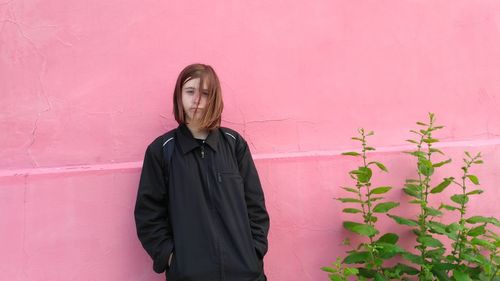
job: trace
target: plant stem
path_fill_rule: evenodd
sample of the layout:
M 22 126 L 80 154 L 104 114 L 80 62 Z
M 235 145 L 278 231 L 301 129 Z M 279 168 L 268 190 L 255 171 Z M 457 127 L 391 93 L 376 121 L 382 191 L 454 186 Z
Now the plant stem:
M 495 267 L 495 270 L 491 276 L 490 281 L 493 281 L 495 279 L 496 275 L 499 270 L 499 266 L 497 264 Z M 492 251 L 490 255 L 490 260 L 493 261 L 495 256 L 498 254 L 498 251 Z
M 421 213 L 419 219 L 419 224 L 420 230 L 417 237 L 424 237 L 427 233 L 427 218 L 428 216 L 426 208 L 428 204 L 428 199 L 430 184 L 430 176 L 426 175 L 422 181 L 422 175 L 417 168 L 419 177 L 419 182 L 421 189 Z M 431 139 L 432 137 L 431 133 L 433 126 L 433 120 L 432 115 L 429 119 L 429 124 L 425 133 L 422 133 L 418 146 L 418 152 L 422 152 L 422 144 L 425 137 Z M 419 280 L 425 280 L 427 274 L 425 265 L 420 265 Z M 421 243 L 418 247 L 421 253 L 422 260 L 426 263 L 426 246 Z M 427 160 L 431 162 L 431 143 L 427 141 Z
M 371 206 L 370 181 L 360 186 L 358 190 L 360 199 L 363 203 L 362 204 L 362 208 L 363 212 L 364 222 L 371 226 L 374 226 L 374 222 L 372 220 L 372 204 Z M 370 254 L 372 266 L 378 271 L 382 274 L 382 268 L 376 264 L 375 260 L 374 249 L 374 244 L 373 237 L 369 235 L 369 243 L 368 250 Z M 368 168 L 366 158 L 366 138 L 364 129 L 361 129 L 362 143 L 362 149 L 363 167 Z M 364 205 L 364 201 L 362 200 L 361 187 L 366 187 L 366 204 L 367 210 L 365 211 Z
M 456 243 L 454 245 L 453 249 L 452 254 L 455 258 L 457 265 L 460 265 L 462 260 L 461 258 L 463 247 L 465 246 L 466 234 L 468 230 L 465 226 L 465 221 L 464 217 L 466 212 L 466 204 L 464 199 L 460 205 L 460 217 L 459 221 L 460 229 L 458 234 Z M 462 180 L 462 185 L 458 184 L 462 189 L 462 196 L 466 197 L 466 180 L 468 173 L 468 171 L 472 164 L 477 158 L 477 156 L 468 161 L 464 158 L 466 165 L 462 167 L 463 173 Z

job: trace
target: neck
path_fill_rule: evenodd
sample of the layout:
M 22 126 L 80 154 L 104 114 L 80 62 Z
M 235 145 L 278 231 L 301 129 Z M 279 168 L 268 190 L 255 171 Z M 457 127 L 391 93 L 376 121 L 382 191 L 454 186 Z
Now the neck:
M 206 139 L 209 133 L 209 131 L 198 126 L 198 124 L 189 123 L 187 124 L 186 125 L 188 129 L 189 129 L 192 134 L 194 138 L 201 139 Z

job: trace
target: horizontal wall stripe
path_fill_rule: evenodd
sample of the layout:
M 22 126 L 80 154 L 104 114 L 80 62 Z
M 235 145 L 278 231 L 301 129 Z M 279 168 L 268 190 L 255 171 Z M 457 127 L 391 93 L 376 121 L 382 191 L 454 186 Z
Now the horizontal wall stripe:
M 16 169 L 8 169 L 0 170 L 0 177 L 10 177 L 53 174 L 73 173 L 77 173 L 99 171 L 140 169 L 143 161 L 135 161 L 133 162 L 128 162 L 101 164 L 82 165 L 55 167 Z M 310 158 L 329 158 L 339 156 L 344 152 L 349 151 L 357 151 L 358 147 L 349 149 L 341 150 L 306 151 L 302 152 L 268 153 L 257 154 L 253 155 L 254 161 L 292 160 Z M 493 146 L 500 145 L 500 138 L 494 138 L 492 139 L 460 141 L 450 141 L 437 143 L 432 146 L 436 148 L 474 147 Z M 400 152 L 414 150 L 415 145 L 400 145 L 398 146 L 389 146 L 377 147 L 375 151 L 369 152 L 370 154 L 377 153 L 383 153 Z

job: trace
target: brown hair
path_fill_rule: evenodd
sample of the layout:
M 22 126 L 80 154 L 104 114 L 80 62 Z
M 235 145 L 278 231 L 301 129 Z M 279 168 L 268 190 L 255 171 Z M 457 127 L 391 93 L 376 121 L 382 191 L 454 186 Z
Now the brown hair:
M 214 70 L 211 66 L 203 64 L 191 64 L 184 68 L 178 76 L 174 91 L 173 100 L 173 107 L 175 120 L 180 124 L 186 124 L 185 114 L 182 103 L 182 88 L 185 83 L 193 79 L 200 78 L 200 94 L 204 85 L 208 85 L 207 93 L 208 91 L 207 104 L 204 113 L 200 121 L 201 127 L 205 129 L 211 130 L 219 127 L 221 122 L 221 116 L 223 108 L 223 103 L 220 82 Z

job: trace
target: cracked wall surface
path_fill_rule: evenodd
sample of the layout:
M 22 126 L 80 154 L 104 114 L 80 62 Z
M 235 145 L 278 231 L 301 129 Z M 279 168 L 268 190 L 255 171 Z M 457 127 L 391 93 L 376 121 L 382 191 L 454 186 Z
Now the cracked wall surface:
M 442 142 L 439 147 L 455 161 L 441 174 L 456 173 L 461 160 L 461 151 L 483 152 L 485 163 L 477 172 L 483 189 L 490 195 L 499 179 L 500 109 L 500 3 L 496 1 L 325 1 L 227 1 L 207 4 L 193 1 L 66 1 L 54 0 L 20 1 L 0 1 L 0 234 L 0 271 L 6 280 L 163 280 L 152 273 L 150 261 L 138 244 L 131 215 L 144 149 L 155 137 L 177 125 L 172 116 L 171 95 L 177 74 L 187 63 L 202 62 L 213 65 L 221 79 L 225 105 L 222 124 L 237 130 L 247 139 L 259 169 L 271 217 L 270 250 L 265 262 L 269 280 L 320 280 L 327 277 L 319 269 L 346 249 L 340 244 L 346 233 L 341 227 L 340 206 L 332 199 L 341 195 L 338 186 L 350 183 L 347 172 L 359 164 L 340 155 L 342 151 L 354 149 L 351 138 L 360 126 L 375 131 L 372 141 L 378 152 L 372 156 L 381 158 L 391 171 L 391 177 L 381 175 L 380 182 L 400 187 L 405 178 L 414 175 L 411 159 L 402 154 L 415 121 L 424 121 L 428 112 L 435 112 L 439 123 L 447 126 L 436 135 Z M 484 196 L 483 201 L 472 201 L 471 209 L 479 214 L 498 215 L 499 209 L 492 196 Z

